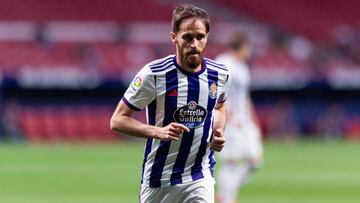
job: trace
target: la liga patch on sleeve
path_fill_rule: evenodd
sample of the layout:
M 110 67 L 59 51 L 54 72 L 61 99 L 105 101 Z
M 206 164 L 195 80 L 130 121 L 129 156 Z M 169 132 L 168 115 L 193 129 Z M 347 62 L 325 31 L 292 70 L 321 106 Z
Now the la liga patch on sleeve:
M 131 88 L 135 91 L 137 91 L 142 86 L 143 80 L 142 76 L 139 75 L 135 77 L 131 85 Z

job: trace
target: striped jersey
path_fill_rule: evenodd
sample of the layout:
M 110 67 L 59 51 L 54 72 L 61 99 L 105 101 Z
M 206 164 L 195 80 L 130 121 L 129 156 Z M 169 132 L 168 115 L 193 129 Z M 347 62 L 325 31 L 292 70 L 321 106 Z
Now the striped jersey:
M 162 127 L 174 122 L 183 124 L 189 128 L 191 132 L 184 132 L 178 141 L 164 141 L 157 139 L 147 139 L 146 143 L 142 168 L 142 176 L 141 183 L 146 186 L 153 187 L 161 187 L 191 182 L 202 179 L 206 179 L 213 180 L 213 171 L 215 163 L 214 155 L 214 151 L 210 149 L 213 122 L 214 118 L 213 111 L 217 102 L 224 102 L 227 97 L 227 90 L 229 86 L 229 72 L 225 66 L 207 58 L 202 58 L 202 68 L 199 72 L 193 73 L 186 72 L 177 64 L 175 55 L 171 55 L 164 58 L 146 64 L 137 74 L 122 98 L 125 103 L 131 108 L 138 111 L 146 107 L 147 124 Z

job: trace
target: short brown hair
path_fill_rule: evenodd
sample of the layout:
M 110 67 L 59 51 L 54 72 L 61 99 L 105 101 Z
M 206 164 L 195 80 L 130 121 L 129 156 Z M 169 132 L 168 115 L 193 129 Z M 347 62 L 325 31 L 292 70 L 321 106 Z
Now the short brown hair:
M 190 18 L 199 18 L 204 24 L 206 28 L 206 30 L 207 34 L 210 30 L 210 18 L 206 10 L 200 8 L 192 5 L 190 4 L 183 4 L 176 7 L 173 12 L 172 19 L 172 30 L 173 32 L 177 32 L 180 30 L 180 26 L 183 21 Z

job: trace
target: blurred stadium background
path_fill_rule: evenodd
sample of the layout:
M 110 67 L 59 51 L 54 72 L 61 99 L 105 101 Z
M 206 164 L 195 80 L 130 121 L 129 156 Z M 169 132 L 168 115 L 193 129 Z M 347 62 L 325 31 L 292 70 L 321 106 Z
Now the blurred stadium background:
M 143 142 L 123 135 L 116 135 L 109 130 L 109 120 L 114 109 L 135 73 L 147 62 L 175 52 L 169 36 L 172 8 L 183 1 L 155 0 L 72 0 L 0 0 L 0 202 L 136 202 L 139 181 Z M 358 202 L 360 198 L 360 149 L 357 143 L 360 138 L 360 19 L 358 13 L 360 2 L 355 0 L 294 0 L 290 1 L 282 0 L 263 1 L 259 0 L 200 0 L 186 1 L 207 9 L 212 19 L 210 38 L 205 55 L 210 58 L 225 50 L 227 41 L 235 31 L 247 32 L 254 47 L 254 54 L 250 61 L 252 78 L 252 95 L 261 124 L 265 142 L 265 167 L 257 173 L 242 193 L 244 202 Z M 137 118 L 144 120 L 144 115 L 140 113 Z

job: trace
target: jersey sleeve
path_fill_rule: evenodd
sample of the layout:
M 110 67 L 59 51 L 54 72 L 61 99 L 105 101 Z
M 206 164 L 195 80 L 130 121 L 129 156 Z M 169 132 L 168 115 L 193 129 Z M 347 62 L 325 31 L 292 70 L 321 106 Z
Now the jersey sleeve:
M 218 103 L 222 103 L 225 102 L 228 96 L 228 94 L 230 83 L 230 74 L 228 74 L 224 76 L 224 83 L 223 88 L 221 88 L 218 99 L 217 100 Z
M 139 111 L 144 108 L 149 104 L 155 99 L 155 84 L 154 77 L 148 65 L 146 65 L 140 70 L 134 78 L 133 80 L 126 91 L 122 99 L 130 108 L 134 110 Z

